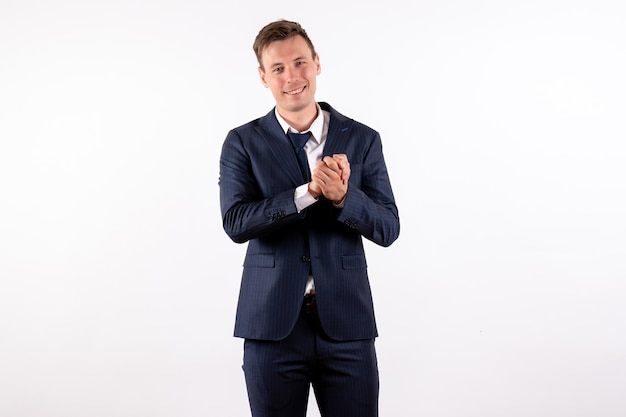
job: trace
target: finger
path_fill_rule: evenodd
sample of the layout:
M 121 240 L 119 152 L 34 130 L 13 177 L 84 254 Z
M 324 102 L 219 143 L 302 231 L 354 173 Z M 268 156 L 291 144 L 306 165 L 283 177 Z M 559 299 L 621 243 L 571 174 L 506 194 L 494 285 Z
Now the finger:
M 327 156 L 323 158 L 323 162 L 325 163 L 327 167 L 336 172 L 340 172 L 341 170 L 336 160 L 329 156 Z
M 345 185 L 339 173 L 335 172 L 326 166 L 315 171 L 314 176 L 315 180 L 320 184 L 325 191 L 332 189 L 340 188 L 345 186 Z
M 346 154 L 335 154 L 334 153 L 333 158 L 338 164 L 341 168 L 343 168 L 350 165 Z
M 333 180 L 333 179 L 336 180 L 340 178 L 340 172 L 337 172 L 325 165 L 318 168 L 315 173 L 320 179 L 327 183 Z
M 343 154 L 334 154 L 333 159 L 337 162 L 338 166 L 341 170 L 341 177 L 343 184 L 346 184 L 350 176 L 350 165 L 348 161 L 347 155 Z

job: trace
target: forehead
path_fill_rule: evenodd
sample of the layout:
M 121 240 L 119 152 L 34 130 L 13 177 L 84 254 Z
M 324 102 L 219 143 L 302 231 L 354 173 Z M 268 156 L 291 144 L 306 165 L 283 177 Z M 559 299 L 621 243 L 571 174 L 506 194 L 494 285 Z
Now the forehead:
M 272 66 L 278 64 L 283 64 L 298 58 L 312 58 L 312 52 L 308 44 L 304 38 L 298 35 L 291 38 L 272 42 L 268 46 L 264 48 L 261 55 L 264 66 Z

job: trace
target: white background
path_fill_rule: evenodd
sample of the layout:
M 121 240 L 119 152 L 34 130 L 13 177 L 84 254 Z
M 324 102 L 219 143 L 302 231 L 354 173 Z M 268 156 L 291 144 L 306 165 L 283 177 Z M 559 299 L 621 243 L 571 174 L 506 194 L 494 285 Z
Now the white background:
M 227 130 L 267 113 L 274 102 L 259 80 L 251 45 L 260 27 L 284 17 L 301 22 L 316 45 L 322 62 L 317 98 L 380 131 L 403 226 L 399 240 L 388 249 L 366 245 L 380 333 L 377 343 L 381 377 L 380 416 L 469 417 L 623 417 L 626 413 L 626 125 L 626 9 L 619 1 L 416 1 L 218 2 L 182 0 L 32 1 L 2 0 L 0 6 L 0 415 L 4 417 L 236 417 L 249 415 L 241 364 L 242 342 L 231 336 L 244 247 L 229 241 L 221 227 L 218 197 L 218 158 Z

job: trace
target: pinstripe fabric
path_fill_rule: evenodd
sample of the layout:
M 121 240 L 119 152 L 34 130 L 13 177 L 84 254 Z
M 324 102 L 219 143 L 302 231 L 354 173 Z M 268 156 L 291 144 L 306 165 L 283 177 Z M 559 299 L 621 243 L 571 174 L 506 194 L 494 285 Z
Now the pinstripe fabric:
M 319 319 L 324 331 L 333 339 L 341 341 L 375 338 L 377 332 L 362 237 L 382 246 L 390 246 L 399 235 L 399 218 L 386 168 L 379 134 L 368 127 L 342 115 L 325 103 L 319 103 L 322 108 L 330 112 L 330 124 L 323 155 L 346 153 L 352 166 L 344 209 L 338 210 L 324 198 L 298 214 L 293 200 L 295 188 L 302 183 L 299 165 L 289 140 L 281 129 L 273 110 L 265 116 L 230 131 L 225 139 L 220 160 L 220 198 L 224 231 L 237 243 L 248 242 L 243 268 L 234 332 L 237 337 L 264 340 L 280 340 L 290 334 L 298 318 L 309 269 L 314 273 Z
M 280 341 L 265 341 L 246 339 L 244 346 L 244 362 L 243 366 L 251 409 L 254 417 L 305 417 L 310 388 L 312 384 L 321 415 L 327 417 L 378 417 L 379 381 L 374 339 L 370 339 L 339 342 L 330 339 L 320 330 L 318 321 L 315 317 L 302 314 L 288 337 Z

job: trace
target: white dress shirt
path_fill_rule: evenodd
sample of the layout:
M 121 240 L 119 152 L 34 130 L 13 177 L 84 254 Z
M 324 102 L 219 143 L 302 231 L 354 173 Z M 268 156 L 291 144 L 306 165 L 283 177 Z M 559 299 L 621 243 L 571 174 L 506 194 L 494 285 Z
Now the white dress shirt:
M 328 132 L 330 113 L 322 110 L 318 104 L 318 113 L 316 118 L 308 129 L 300 132 L 289 125 L 280 115 L 276 109 L 275 112 L 277 119 L 286 135 L 288 132 L 303 133 L 310 131 L 312 135 L 304 146 L 304 149 L 307 156 L 308 163 L 311 173 L 316 165 L 322 158 L 324 146 Z M 297 187 L 294 194 L 294 202 L 299 212 L 317 201 L 310 193 L 308 189 L 308 182 Z M 314 293 L 315 291 L 313 276 L 310 274 L 305 290 L 305 294 Z

